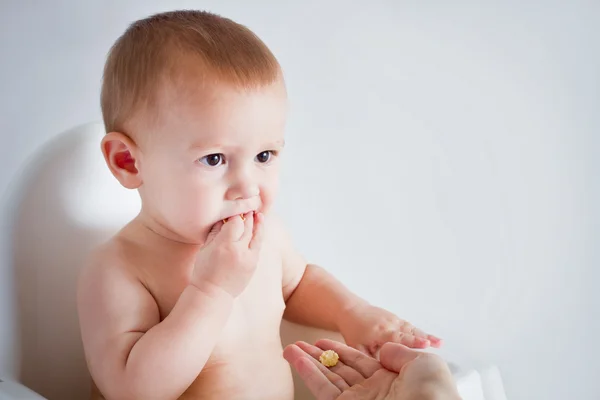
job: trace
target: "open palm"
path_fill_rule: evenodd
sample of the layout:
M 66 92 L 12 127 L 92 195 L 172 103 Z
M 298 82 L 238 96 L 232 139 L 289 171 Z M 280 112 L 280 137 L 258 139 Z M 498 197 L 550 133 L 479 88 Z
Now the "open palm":
M 318 400 L 382 400 L 394 398 L 397 373 L 385 369 L 377 360 L 343 344 L 329 340 L 320 340 L 314 346 L 304 342 L 300 342 L 286 347 L 284 351 L 284 357 L 297 371 L 309 389 Z M 339 354 L 340 360 L 336 366 L 328 368 L 324 366 L 317 360 L 324 350 L 333 350 Z

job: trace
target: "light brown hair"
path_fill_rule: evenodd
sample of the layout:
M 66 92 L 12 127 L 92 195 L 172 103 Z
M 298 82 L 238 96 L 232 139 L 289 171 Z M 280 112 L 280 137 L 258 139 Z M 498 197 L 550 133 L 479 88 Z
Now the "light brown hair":
M 188 10 L 161 13 L 134 22 L 115 43 L 110 50 L 104 69 L 101 96 L 101 107 L 106 131 L 126 132 L 126 125 L 134 116 L 158 114 L 159 95 L 165 84 L 171 83 L 187 73 L 192 64 L 193 75 L 206 79 L 243 88 L 259 87 L 276 81 L 281 73 L 279 64 L 269 49 L 251 30 L 231 20 L 209 12 Z

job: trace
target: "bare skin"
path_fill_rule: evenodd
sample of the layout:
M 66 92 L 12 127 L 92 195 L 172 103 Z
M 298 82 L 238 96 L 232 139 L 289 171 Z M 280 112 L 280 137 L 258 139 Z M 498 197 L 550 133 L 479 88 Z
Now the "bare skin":
M 317 400 L 460 400 L 460 396 L 447 364 L 439 357 L 433 354 L 413 350 L 397 343 L 387 343 L 381 348 L 380 361 L 370 357 L 342 343 L 329 340 L 320 340 L 314 346 L 301 341 L 285 348 L 284 357 L 295 369 Z M 327 368 L 320 364 L 318 357 L 325 350 L 332 350 L 339 354 L 339 361 L 335 366 Z
M 264 238 L 262 255 L 252 278 L 245 290 L 232 303 L 227 321 L 219 333 L 215 346 L 201 372 L 178 399 L 216 398 L 243 399 L 293 399 L 293 384 L 289 367 L 282 357 L 282 352 L 279 329 L 285 306 L 282 291 L 282 264 L 276 241 L 271 234 Z M 147 326 L 162 322 L 168 316 L 190 282 L 193 272 L 196 247 L 168 241 L 149 230 L 136 220 L 123 229 L 116 237 L 95 253 L 95 264 L 91 265 L 82 279 L 90 285 L 84 289 L 102 298 L 97 282 L 105 279 L 115 288 L 127 287 L 120 291 L 119 302 L 135 304 L 140 318 L 146 321 Z M 103 319 L 89 318 L 87 331 L 101 332 Z M 92 317 L 103 311 L 100 304 L 90 303 L 85 314 Z M 95 385 L 93 399 L 104 399 Z M 134 318 L 124 306 L 122 318 Z M 156 344 L 168 347 L 169 343 Z M 262 368 L 256 368 L 257 362 Z M 116 267 L 107 268 L 108 264 Z M 225 314 L 227 307 L 222 307 Z M 142 336 L 136 332 L 135 337 Z M 120 317 L 114 314 L 113 319 Z
M 305 325 L 341 332 L 347 343 L 368 353 L 376 353 L 385 342 L 392 341 L 419 348 L 440 345 L 440 341 L 383 309 L 372 306 L 354 294 L 322 268 L 307 263 L 294 248 L 281 223 L 271 211 L 277 189 L 287 101 L 283 81 L 252 90 L 197 84 L 188 79 L 183 90 L 177 87 L 165 90 L 162 114 L 157 122 L 136 125 L 129 135 L 112 131 L 103 138 L 102 149 L 109 170 L 124 187 L 137 190 L 142 200 L 141 214 L 92 255 L 88 266 L 82 270 L 78 293 L 79 317 L 86 359 L 94 384 L 94 398 L 159 400 L 180 399 L 293 399 L 291 370 L 283 357 L 279 332 L 282 318 Z

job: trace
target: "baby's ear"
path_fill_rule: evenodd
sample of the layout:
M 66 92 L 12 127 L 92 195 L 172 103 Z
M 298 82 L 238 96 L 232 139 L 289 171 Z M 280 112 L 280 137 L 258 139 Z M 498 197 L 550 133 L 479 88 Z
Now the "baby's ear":
M 136 189 L 140 187 L 142 183 L 141 175 L 139 169 L 139 150 L 135 143 L 125 134 L 117 132 L 110 132 L 104 136 L 101 145 L 101 149 L 108 167 L 117 180 L 126 188 L 131 189 Z

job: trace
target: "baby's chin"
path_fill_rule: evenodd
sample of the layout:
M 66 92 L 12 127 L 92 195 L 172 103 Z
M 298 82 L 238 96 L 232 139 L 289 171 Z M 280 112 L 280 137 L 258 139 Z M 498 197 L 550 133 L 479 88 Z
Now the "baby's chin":
M 200 226 L 188 226 L 179 230 L 177 233 L 178 239 L 175 239 L 182 243 L 193 245 L 198 245 L 202 246 L 206 244 L 208 240 L 212 230 L 214 229 L 216 224 L 209 225 L 207 224 L 203 224 Z

